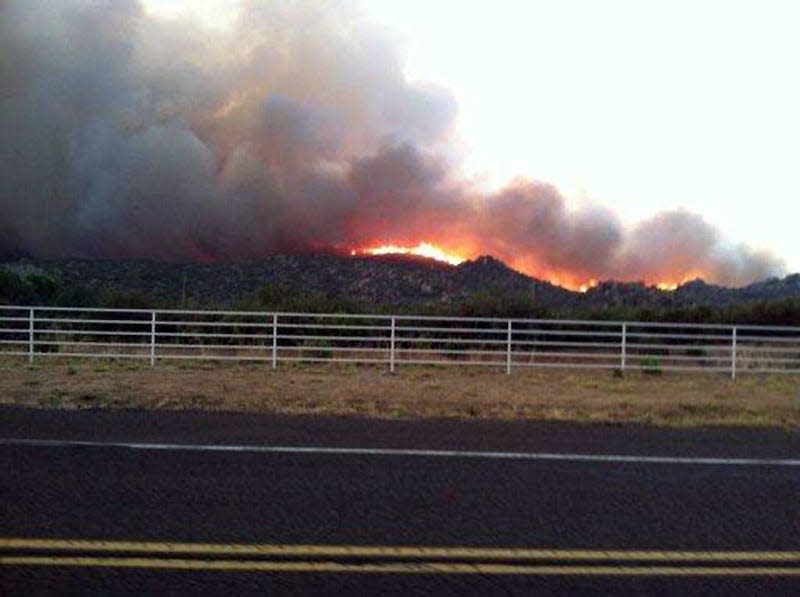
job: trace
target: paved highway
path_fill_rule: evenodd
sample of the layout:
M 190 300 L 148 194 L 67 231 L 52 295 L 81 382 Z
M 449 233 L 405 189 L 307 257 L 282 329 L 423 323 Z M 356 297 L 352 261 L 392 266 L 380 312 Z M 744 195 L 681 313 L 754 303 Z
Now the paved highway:
M 338 418 L 120 411 L 62 412 L 4 408 L 0 412 L 0 592 L 6 594 L 177 594 L 200 591 L 206 594 L 532 594 L 595 593 L 696 594 L 788 593 L 800 591 L 800 435 L 776 430 L 677 430 L 520 422 L 390 421 Z

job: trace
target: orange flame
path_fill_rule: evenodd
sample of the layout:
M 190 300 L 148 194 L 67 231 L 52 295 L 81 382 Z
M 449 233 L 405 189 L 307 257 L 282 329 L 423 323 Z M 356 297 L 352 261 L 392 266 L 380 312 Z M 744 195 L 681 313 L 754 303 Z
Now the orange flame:
M 656 284 L 656 287 L 661 290 L 668 291 L 674 291 L 681 286 L 695 280 L 704 278 L 703 277 L 702 273 L 694 271 L 687 275 L 685 275 L 678 280 L 662 281 Z
M 419 242 L 416 246 L 399 244 L 386 244 L 350 249 L 350 256 L 410 255 L 428 258 L 455 266 L 481 255 L 480 251 L 468 241 L 457 243 L 455 251 L 452 243 L 447 243 L 447 248 L 430 242 Z M 599 280 L 595 278 L 585 278 L 581 275 L 562 270 L 555 270 L 543 267 L 534 260 L 513 257 L 506 262 L 510 267 L 531 276 L 548 281 L 553 284 L 574 291 L 585 293 L 599 285 Z M 645 280 L 645 283 L 653 284 L 661 291 L 674 291 L 682 284 L 701 276 L 694 273 L 676 278 L 654 281 Z
M 425 242 L 420 242 L 416 247 L 407 247 L 396 245 L 384 245 L 351 251 L 351 255 L 412 255 L 424 257 L 447 263 L 451 265 L 458 265 L 466 260 L 466 258 L 457 254 L 448 252 L 438 246 Z

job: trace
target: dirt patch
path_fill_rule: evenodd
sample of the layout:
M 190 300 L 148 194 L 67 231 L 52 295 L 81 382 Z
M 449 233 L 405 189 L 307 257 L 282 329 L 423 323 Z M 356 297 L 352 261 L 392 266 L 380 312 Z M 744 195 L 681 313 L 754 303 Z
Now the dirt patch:
M 159 363 L 153 368 L 142 362 L 44 360 L 32 366 L 13 359 L 0 360 L 0 403 L 51 408 L 96 408 L 199 409 L 290 414 L 347 414 L 385 418 L 426 417 L 563 420 L 619 423 L 634 422 L 676 426 L 699 425 L 762 425 L 800 428 L 800 376 L 776 375 L 743 375 L 735 381 L 718 374 L 669 374 L 655 376 L 627 372 L 622 378 L 609 371 L 514 370 L 511 375 L 488 368 L 446 367 L 405 367 L 390 375 L 384 367 L 345 365 L 280 365 L 275 371 L 267 364 L 201 363 Z

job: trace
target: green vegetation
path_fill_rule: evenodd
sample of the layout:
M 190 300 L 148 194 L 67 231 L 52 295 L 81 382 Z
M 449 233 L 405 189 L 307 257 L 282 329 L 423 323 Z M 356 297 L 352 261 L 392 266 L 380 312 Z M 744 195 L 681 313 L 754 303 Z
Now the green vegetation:
M 133 309 L 137 308 L 172 307 L 177 305 L 159 304 L 145 293 L 131 292 L 123 292 L 113 289 L 91 290 L 83 286 L 75 287 L 64 286 L 57 278 L 48 275 L 34 274 L 21 275 L 0 267 L 0 304 L 67 307 L 91 307 Z
M 311 292 L 295 287 L 272 284 L 264 284 L 256 293 L 255 297 L 245 297 L 237 302 L 242 308 L 275 311 L 311 313 L 358 313 L 370 311 L 363 305 L 332 293 Z
M 753 301 L 732 306 L 713 308 L 704 305 L 686 308 L 671 308 L 654 305 L 633 306 L 629 305 L 598 308 L 573 307 L 547 308 L 538 303 L 532 295 L 505 292 L 499 288 L 488 287 L 461 301 L 391 305 L 350 300 L 333 290 L 326 293 L 286 284 L 265 284 L 254 293 L 236 297 L 231 302 L 234 310 L 256 310 L 313 313 L 343 313 L 408 314 L 438 316 L 631 321 L 691 323 L 729 323 L 767 325 L 800 325 L 800 297 L 786 299 Z M 94 290 L 83 287 L 67 287 L 54 277 L 37 274 L 22 275 L 0 268 L 0 304 L 118 308 L 126 309 L 181 308 L 180 301 L 157 300 L 144 292 L 126 292 L 111 288 Z M 194 305 L 195 308 L 214 308 L 220 305 Z
M 462 301 L 450 303 L 421 303 L 396 306 L 356 302 L 333 294 L 311 293 L 298 288 L 286 287 L 268 284 L 261 287 L 255 296 L 244 297 L 236 303 L 238 309 L 317 313 L 408 314 L 434 316 L 547 319 L 662 322 L 708 324 L 737 324 L 800 326 L 800 298 L 752 301 L 738 305 L 714 308 L 703 305 L 690 308 L 667 308 L 655 306 L 615 306 L 602 309 L 590 309 L 578 307 L 551 309 L 538 304 L 532 296 L 505 292 L 491 288 L 481 291 Z
M 13 272 L 11 272 L 0 268 L 0 302 L 7 303 L 40 305 L 39 304 L 51 305 L 59 300 L 61 288 L 57 280 L 51 277 L 35 274 L 28 275 L 23 277 Z
M 649 375 L 659 375 L 663 373 L 663 360 L 658 357 L 648 357 L 641 360 L 642 372 Z

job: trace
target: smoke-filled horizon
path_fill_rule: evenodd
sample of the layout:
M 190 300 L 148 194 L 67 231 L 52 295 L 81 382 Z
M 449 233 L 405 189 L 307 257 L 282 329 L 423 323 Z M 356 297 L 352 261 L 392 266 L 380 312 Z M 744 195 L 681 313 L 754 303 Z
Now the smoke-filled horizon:
M 483 191 L 459 173 L 458 144 L 453 140 L 457 106 L 448 90 L 406 81 L 399 52 L 383 31 L 367 24 L 349 4 L 311 2 L 245 2 L 231 28 L 210 30 L 187 21 L 151 17 L 136 0 L 3 0 L 0 13 L 0 257 L 146 258 L 185 261 L 236 261 L 281 252 L 358 249 L 381 244 L 415 245 L 427 241 L 469 258 L 488 253 L 532 275 L 575 286 L 593 279 L 642 280 L 651 283 L 699 278 L 734 286 L 785 273 L 784 261 L 773 254 L 730 242 L 700 216 L 686 211 L 663 211 L 629 227 L 609 208 L 595 204 L 573 206 L 552 184 L 522 177 L 496 192 Z

